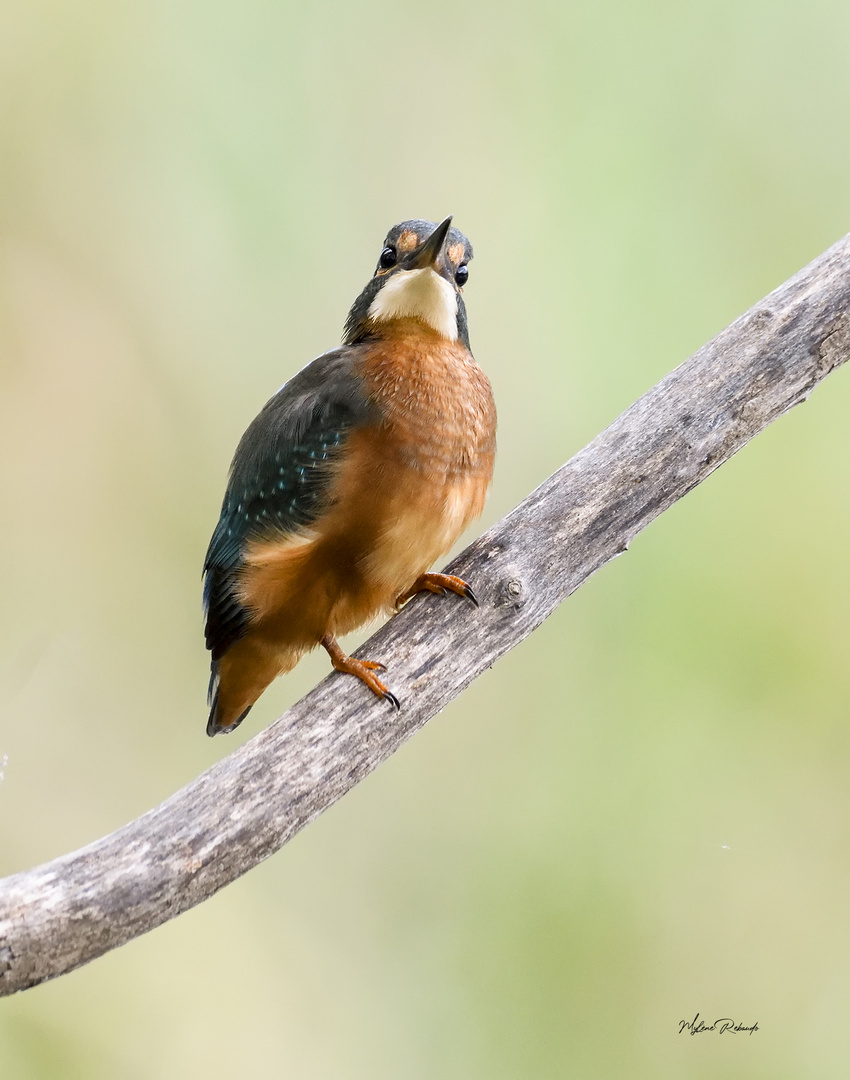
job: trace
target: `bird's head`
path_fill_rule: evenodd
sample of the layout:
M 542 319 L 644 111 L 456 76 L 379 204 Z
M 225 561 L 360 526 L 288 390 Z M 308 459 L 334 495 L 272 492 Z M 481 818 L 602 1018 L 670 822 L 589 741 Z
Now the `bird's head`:
M 469 349 L 466 312 L 461 291 L 468 277 L 468 264 L 473 256 L 472 246 L 466 237 L 451 225 L 451 215 L 437 225 L 423 220 L 405 221 L 393 227 L 385 239 L 374 275 L 351 308 L 345 327 L 344 343 L 354 344 L 372 335 L 378 335 L 393 322 L 404 319 L 417 319 L 447 339 L 460 341 Z

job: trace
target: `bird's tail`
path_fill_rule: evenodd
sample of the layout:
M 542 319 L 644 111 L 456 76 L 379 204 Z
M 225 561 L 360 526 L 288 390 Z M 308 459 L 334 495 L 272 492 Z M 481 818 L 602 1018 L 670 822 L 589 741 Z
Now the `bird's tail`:
M 252 704 L 243 710 L 234 720 L 223 716 L 220 709 L 220 681 L 219 664 L 217 660 L 211 660 L 211 672 L 208 693 L 208 703 L 210 707 L 210 713 L 206 729 L 207 735 L 211 737 L 216 735 L 229 733 L 236 729 L 252 709 Z

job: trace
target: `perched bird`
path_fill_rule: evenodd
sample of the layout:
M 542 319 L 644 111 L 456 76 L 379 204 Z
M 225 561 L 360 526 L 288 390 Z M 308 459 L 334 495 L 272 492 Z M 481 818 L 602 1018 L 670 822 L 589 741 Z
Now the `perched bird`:
M 473 251 L 448 217 L 438 225 L 422 220 L 405 221 L 389 230 L 374 275 L 349 310 L 342 346 L 313 359 L 278 391 L 249 426 L 237 447 L 221 512 L 205 560 L 206 645 L 212 654 L 208 735 L 233 731 L 274 677 L 292 669 L 302 655 L 321 643 L 336 670 L 355 675 L 375 694 L 398 708 L 399 702 L 375 673 L 385 666 L 345 655 L 336 638 L 399 606 L 419 591 L 454 592 L 476 602 L 471 588 L 458 577 L 426 572 L 482 510 L 494 465 L 496 417 L 490 383 L 471 355 L 462 293 Z

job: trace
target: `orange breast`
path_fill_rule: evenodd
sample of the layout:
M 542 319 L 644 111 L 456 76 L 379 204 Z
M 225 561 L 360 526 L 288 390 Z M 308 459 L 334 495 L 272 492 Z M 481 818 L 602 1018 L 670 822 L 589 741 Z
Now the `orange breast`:
M 375 403 L 380 421 L 352 433 L 347 440 L 327 510 L 304 538 L 293 544 L 286 540 L 258 542 L 248 551 L 240 598 L 255 612 L 255 629 L 301 652 L 327 633 L 344 634 L 385 610 L 451 546 L 467 525 L 481 513 L 494 466 L 496 413 L 488 380 L 463 344 L 448 341 L 415 320 L 398 320 L 381 339 L 365 347 L 361 371 L 368 397 Z
M 352 455 L 351 468 L 377 493 L 373 543 L 363 561 L 365 570 L 374 585 L 402 591 L 452 545 L 467 525 L 481 513 L 494 466 L 496 415 L 489 381 L 461 342 L 450 342 L 413 319 L 397 321 L 389 332 L 367 350 L 363 367 L 368 394 L 378 407 L 383 420 L 377 432 L 364 431 Z

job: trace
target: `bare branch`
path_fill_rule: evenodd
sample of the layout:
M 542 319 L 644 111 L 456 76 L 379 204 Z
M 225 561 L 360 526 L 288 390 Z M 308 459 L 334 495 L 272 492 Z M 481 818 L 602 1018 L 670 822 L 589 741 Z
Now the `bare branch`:
M 850 354 L 850 235 L 750 310 L 645 395 L 502 520 L 465 550 L 450 569 L 474 583 L 481 610 L 454 598 L 419 597 L 377 633 L 361 651 L 390 665 L 392 685 L 404 704 L 398 715 L 352 679 L 331 675 L 276 722 L 154 810 L 86 848 L 0 882 L 0 992 L 8 994 L 67 972 L 199 903 L 273 853 L 385 759 L 497 659 L 522 640 L 595 571 L 625 549 L 639 531 L 698 484 L 780 414 L 806 399 L 815 385 Z

